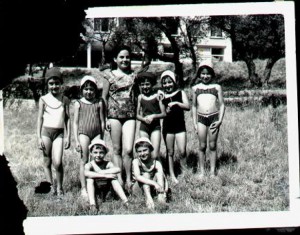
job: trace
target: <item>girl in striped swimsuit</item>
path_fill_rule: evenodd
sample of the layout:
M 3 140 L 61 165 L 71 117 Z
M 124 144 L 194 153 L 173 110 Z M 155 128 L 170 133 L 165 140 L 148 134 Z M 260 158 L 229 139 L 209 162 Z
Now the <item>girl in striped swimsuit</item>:
M 84 76 L 81 81 L 80 89 L 82 94 L 82 98 L 75 102 L 74 119 L 74 133 L 76 145 L 76 150 L 81 154 L 80 171 L 81 193 L 82 196 L 87 199 L 86 180 L 84 174 L 84 165 L 88 162 L 89 151 L 88 147 L 93 139 L 103 139 L 104 134 L 105 122 L 104 116 L 103 105 L 102 100 L 97 99 L 96 94 L 98 89 L 96 80 L 91 76 Z
M 205 172 L 205 157 L 207 142 L 209 143 L 210 161 L 210 175 L 215 177 L 216 173 L 217 147 L 216 145 L 218 137 L 219 129 L 223 119 L 225 108 L 223 98 L 223 94 L 221 86 L 218 84 L 213 83 L 213 81 L 215 74 L 211 63 L 201 63 L 197 72 L 195 79 L 197 79 L 201 82 L 192 87 L 193 98 L 192 111 L 194 126 L 198 134 L 200 146 L 199 158 L 199 162 L 200 178 L 204 176 Z

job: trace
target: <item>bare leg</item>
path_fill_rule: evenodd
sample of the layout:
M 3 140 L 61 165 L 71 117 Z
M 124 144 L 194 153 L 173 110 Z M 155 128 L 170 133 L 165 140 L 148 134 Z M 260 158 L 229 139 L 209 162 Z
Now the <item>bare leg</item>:
M 43 167 L 46 179 L 49 183 L 53 184 L 52 171 L 51 172 L 52 158 L 52 142 L 49 137 L 42 136 L 42 139 L 45 146 L 45 150 L 43 152 L 44 157 L 43 160 Z
M 146 205 L 148 209 L 154 209 L 154 203 L 153 199 L 151 195 L 150 186 L 146 184 L 143 184 L 142 188 L 143 188 L 144 193 L 146 201 Z M 149 179 L 150 179 L 150 175 L 148 173 L 144 173 L 143 176 Z
M 63 167 L 62 159 L 63 155 L 63 138 L 59 137 L 53 141 L 52 151 L 53 165 L 56 172 L 57 187 L 58 193 L 63 193 L 63 186 L 62 188 L 63 180 L 63 172 L 64 174 Z
M 186 160 L 186 143 L 187 139 L 186 136 L 186 132 L 182 132 L 175 134 L 175 138 L 177 147 L 180 155 L 180 162 L 181 168 L 184 168 L 186 164 L 182 161 L 185 160 Z
M 150 139 L 153 145 L 154 149 L 151 154 L 152 154 L 152 158 L 160 161 L 159 156 L 160 151 L 161 137 L 161 132 L 160 130 L 156 130 L 151 133 L 151 139 Z
M 219 130 L 218 130 L 213 133 L 212 133 L 210 129 L 209 129 L 208 133 L 209 137 L 209 141 L 210 159 L 210 174 L 211 176 L 215 176 L 216 174 L 216 169 L 217 151 L 217 142 Z
M 82 148 L 81 158 L 80 165 L 79 175 L 81 186 L 81 190 L 82 196 L 86 196 L 86 189 L 87 191 L 86 184 L 86 178 L 84 174 L 84 167 L 87 162 L 88 162 L 89 156 L 89 151 L 88 147 L 91 142 L 90 138 L 88 136 L 81 134 L 79 136 L 79 141 Z
M 89 201 L 90 205 L 96 205 L 95 191 L 94 180 L 94 179 L 87 178 L 87 189 Z
M 123 189 L 120 184 L 118 180 L 113 180 L 111 181 L 112 185 L 112 186 L 114 190 L 122 201 L 125 203 L 129 201 L 128 200 L 123 190 Z
M 128 191 L 130 191 L 131 185 L 131 172 L 133 153 L 133 148 L 135 133 L 135 128 L 136 124 L 134 119 L 129 119 L 131 120 L 127 120 L 123 125 L 122 130 L 122 138 L 124 151 L 124 155 L 123 159 L 126 176 L 126 187 Z
M 175 135 L 173 134 L 166 134 L 165 139 L 166 146 L 167 150 L 167 154 L 169 170 L 169 173 L 172 181 L 176 184 L 178 183 L 178 181 L 175 175 L 174 168 L 174 155 Z
M 164 189 L 165 187 L 165 178 L 163 174 L 156 173 L 154 179 L 155 177 L 155 179 L 159 185 L 161 185 Z M 160 203 L 165 203 L 166 201 L 166 193 L 164 192 L 162 193 L 158 193 L 158 198 L 157 198 Z
M 118 175 L 118 179 L 122 188 L 124 185 L 124 183 L 122 178 L 123 166 L 122 155 L 121 157 L 122 151 L 122 126 L 120 121 L 116 119 L 109 119 L 109 120 L 111 124 L 111 132 L 110 130 L 113 147 L 113 153 L 112 160 L 113 164 L 121 169 L 121 171 Z
M 207 127 L 203 124 L 199 122 L 198 123 L 197 125 L 199 142 L 200 147 L 199 156 L 199 163 L 200 177 L 204 176 L 205 172 L 205 157 L 207 142 Z

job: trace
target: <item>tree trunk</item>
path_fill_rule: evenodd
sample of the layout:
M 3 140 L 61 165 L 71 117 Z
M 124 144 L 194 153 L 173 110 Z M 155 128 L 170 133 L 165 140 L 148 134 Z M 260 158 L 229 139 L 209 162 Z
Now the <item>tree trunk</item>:
M 191 55 L 192 62 L 192 66 L 194 71 L 194 73 L 196 73 L 197 67 L 197 60 L 196 53 L 194 49 L 192 40 L 192 36 L 189 30 L 187 30 L 187 35 L 189 43 L 189 48 Z
M 245 59 L 245 62 L 247 66 L 248 70 L 248 77 L 250 82 L 250 86 L 259 86 L 257 87 L 261 86 L 261 82 L 256 72 L 256 68 L 255 64 L 252 59 Z
M 274 65 L 278 60 L 280 58 L 274 57 L 272 57 L 268 59 L 267 62 L 263 75 L 263 84 L 267 84 L 267 86 L 270 78 L 270 77 L 272 69 Z
M 102 41 L 102 45 L 101 56 L 100 66 L 103 66 L 105 64 L 106 58 L 105 51 L 105 47 L 106 43 Z

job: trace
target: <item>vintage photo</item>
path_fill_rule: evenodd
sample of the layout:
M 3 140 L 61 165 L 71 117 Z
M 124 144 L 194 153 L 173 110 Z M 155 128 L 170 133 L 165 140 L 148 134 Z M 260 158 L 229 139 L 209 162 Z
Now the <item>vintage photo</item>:
M 2 90 L 4 138 L 4 152 L 16 182 L 19 196 L 28 210 L 24 228 L 29 234 L 39 234 L 38 224 L 42 224 L 51 233 L 69 234 L 191 230 L 237 228 L 288 227 L 297 226 L 295 216 L 300 210 L 297 94 L 296 77 L 294 6 L 292 2 L 282 3 L 213 4 L 112 7 L 87 7 L 82 10 L 85 15 L 81 23 L 80 42 L 73 55 L 50 61 L 36 61 L 29 63 L 23 75 L 17 77 Z

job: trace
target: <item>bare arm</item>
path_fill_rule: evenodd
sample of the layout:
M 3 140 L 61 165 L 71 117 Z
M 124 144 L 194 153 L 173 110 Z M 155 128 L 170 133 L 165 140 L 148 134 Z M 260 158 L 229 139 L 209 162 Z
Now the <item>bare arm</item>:
M 64 97 L 66 101 L 64 102 L 66 102 L 65 107 L 65 123 L 66 137 L 67 135 L 65 142 L 65 149 L 68 149 L 70 146 L 71 128 L 70 113 L 69 107 L 70 107 L 69 103 L 70 105 L 70 100 L 66 97 Z
M 104 79 L 103 78 L 103 83 L 102 96 L 103 106 L 103 110 L 104 118 L 106 126 L 105 126 L 108 131 L 109 131 L 111 127 L 109 122 L 107 120 L 107 110 L 108 112 L 107 105 L 108 97 L 110 84 L 109 84 L 108 80 Z
M 145 122 L 143 115 L 142 117 L 141 102 L 142 95 L 141 93 L 138 97 L 137 104 L 137 114 L 136 119 L 140 121 Z
M 44 103 L 42 99 L 40 97 L 39 102 L 38 116 L 37 121 L 37 135 L 38 139 L 39 149 L 45 149 L 45 147 L 42 140 L 41 136 L 41 132 L 43 124 L 43 117 L 44 107 Z
M 141 183 L 156 187 L 159 186 L 158 183 L 153 180 L 147 178 L 142 175 L 140 171 L 139 166 L 138 159 L 134 159 L 132 162 L 133 172 L 134 175 L 136 180 Z
M 99 102 L 100 111 L 100 115 L 99 119 L 100 117 L 101 129 L 101 139 L 105 138 L 104 137 L 104 135 L 106 123 L 104 111 L 104 102 L 103 100 Z
M 189 100 L 188 99 L 186 93 L 183 91 L 181 91 L 182 95 L 182 102 L 174 101 L 169 103 L 168 106 L 170 108 L 176 105 L 182 109 L 187 111 L 190 110 Z
M 84 173 L 86 177 L 91 178 L 98 178 L 109 179 L 113 179 L 117 178 L 117 173 L 121 172 L 120 171 L 120 168 L 116 167 L 112 167 L 104 170 L 102 170 L 96 165 L 94 161 L 91 161 L 85 165 L 85 169 Z M 95 164 L 98 168 L 96 170 L 95 168 Z M 95 171 L 90 170 L 92 169 L 93 167 Z
M 218 90 L 218 98 L 220 110 L 219 111 L 219 120 L 211 124 L 210 129 L 214 129 L 211 131 L 214 132 L 219 128 L 222 123 L 225 111 L 225 107 L 224 102 L 223 93 L 222 89 L 220 85 L 217 85 L 216 89 Z
M 192 88 L 192 116 L 195 130 L 197 130 L 197 99 L 196 95 L 195 90 L 196 89 Z
M 74 133 L 75 145 L 76 151 L 81 152 L 81 147 L 78 136 L 79 119 L 79 110 L 80 106 L 79 102 L 76 101 L 74 105 L 74 112 L 73 129 Z

